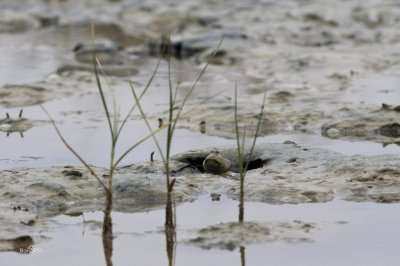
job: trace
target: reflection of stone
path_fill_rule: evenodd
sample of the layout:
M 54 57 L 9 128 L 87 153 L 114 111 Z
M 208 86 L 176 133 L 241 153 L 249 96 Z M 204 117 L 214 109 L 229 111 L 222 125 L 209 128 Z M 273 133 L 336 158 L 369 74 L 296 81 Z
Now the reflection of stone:
M 11 133 L 17 132 L 21 134 L 21 137 L 23 137 L 23 133 L 28 130 L 33 126 L 32 122 L 27 119 L 28 118 L 23 118 L 22 115 L 23 110 L 21 110 L 19 114 L 19 117 L 15 119 L 11 118 L 7 112 L 6 117 L 7 118 L 0 120 L 0 131 L 6 132 L 8 137 Z

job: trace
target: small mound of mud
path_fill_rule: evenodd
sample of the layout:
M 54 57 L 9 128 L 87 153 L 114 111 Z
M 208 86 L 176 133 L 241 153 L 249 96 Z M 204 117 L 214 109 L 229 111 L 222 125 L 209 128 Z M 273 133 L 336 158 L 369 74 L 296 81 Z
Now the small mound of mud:
M 309 232 L 317 227 L 312 223 L 306 223 L 301 221 L 279 222 L 251 222 L 253 221 L 240 223 L 236 222 L 223 223 L 198 230 L 198 237 L 186 241 L 189 243 L 205 249 L 220 248 L 218 249 L 234 250 L 235 248 L 249 244 L 268 242 L 276 242 L 281 241 L 291 243 L 297 243 L 312 242 Z
M 0 105 L 5 106 L 3 107 L 9 108 L 27 106 L 44 103 L 48 98 L 46 88 L 42 87 L 43 86 L 29 85 L 9 84 L 0 88 Z

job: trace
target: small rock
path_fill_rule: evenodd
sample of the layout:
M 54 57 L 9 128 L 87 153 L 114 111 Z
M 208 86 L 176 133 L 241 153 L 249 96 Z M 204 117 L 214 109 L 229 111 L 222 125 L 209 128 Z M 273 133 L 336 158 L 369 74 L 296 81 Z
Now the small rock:
M 293 163 L 297 161 L 297 158 L 294 157 L 289 159 L 285 162 L 289 163 Z
M 62 174 L 67 177 L 69 177 L 69 179 L 74 180 L 82 179 L 83 175 L 82 172 L 81 172 L 77 170 L 71 169 L 73 170 L 66 170 L 62 171 Z
M 396 138 L 400 137 L 400 125 L 397 123 L 389 123 L 391 124 L 387 124 L 380 127 L 377 131 L 378 134 L 388 137 Z
M 326 133 L 327 136 L 332 138 L 336 138 L 340 136 L 340 131 L 338 129 L 334 128 L 331 128 L 327 130 Z
M 75 56 L 76 60 L 83 63 L 87 63 L 92 64 L 93 60 L 93 54 L 95 54 L 101 64 L 107 65 L 108 64 L 119 64 L 123 63 L 123 56 L 119 53 L 123 48 L 119 43 L 106 39 L 100 39 L 92 43 L 78 43 L 75 47 L 73 51 L 75 52 Z
M 297 147 L 298 144 L 292 141 L 288 140 L 287 140 L 283 142 L 283 144 L 287 144 L 296 145 Z
M 52 14 L 39 14 L 41 15 L 36 15 L 37 20 L 40 22 L 40 26 L 43 28 L 50 27 L 50 26 L 54 26 L 58 25 L 59 21 L 59 16 Z
M 211 154 L 206 157 L 203 163 L 203 167 L 205 172 L 215 174 L 222 174 L 230 170 L 231 166 L 231 161 L 225 158 L 218 152 L 212 152 Z
M 221 194 L 217 193 L 211 193 L 210 195 L 212 199 L 212 201 L 220 201 Z

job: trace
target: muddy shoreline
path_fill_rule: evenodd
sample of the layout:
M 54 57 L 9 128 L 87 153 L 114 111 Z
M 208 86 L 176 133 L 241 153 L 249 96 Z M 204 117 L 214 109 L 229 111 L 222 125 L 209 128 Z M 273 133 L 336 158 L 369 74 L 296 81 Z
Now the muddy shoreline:
M 164 57 L 147 96 L 143 98 L 143 105 L 153 127 L 157 127 L 159 119 L 167 120 L 168 83 L 179 84 L 178 103 L 182 99 L 222 39 L 222 44 L 182 113 L 171 172 L 175 179 L 174 198 L 178 211 L 207 198 L 207 206 L 222 204 L 227 200 L 234 206 L 239 197 L 239 183 L 235 145 L 234 110 L 234 86 L 238 86 L 238 112 L 240 128 L 246 127 L 250 138 L 256 124 L 263 93 L 268 92 L 258 141 L 245 182 L 245 203 L 271 207 L 278 206 L 285 210 L 297 206 L 306 209 L 325 204 L 332 207 L 337 201 L 349 204 L 368 204 L 366 209 L 396 207 L 400 200 L 400 189 L 398 164 L 400 147 L 399 92 L 400 4 L 394 0 L 378 3 L 374 0 L 358 1 L 288 0 L 282 1 L 262 0 L 238 2 L 220 1 L 140 1 L 72 0 L 16 1 L 2 0 L 0 4 L 0 77 L 0 129 L 2 146 L 0 162 L 4 169 L 0 170 L 1 228 L 0 251 L 17 253 L 20 248 L 27 249 L 34 244 L 51 243 L 60 239 L 49 237 L 54 231 L 67 229 L 67 225 L 57 222 L 60 217 L 76 219 L 104 210 L 104 190 L 87 171 L 70 158 L 60 154 L 69 152 L 59 143 L 39 105 L 44 106 L 73 143 L 93 165 L 102 178 L 107 176 L 106 162 L 108 138 L 92 63 L 92 53 L 97 54 L 107 78 L 101 78 L 102 84 L 107 85 L 106 96 L 115 95 L 123 114 L 133 103 L 128 80 L 140 91 L 145 87 L 156 65 L 161 52 L 167 45 L 167 35 L 171 36 L 171 77 Z M 211 220 L 184 231 L 179 243 L 190 251 L 192 246 L 204 249 L 240 250 L 241 259 L 246 245 L 281 242 L 312 246 L 321 239 L 320 232 L 328 232 L 331 224 L 347 226 L 347 219 L 326 223 L 319 217 L 309 217 L 274 220 L 263 216 L 261 221 L 249 221 L 241 225 L 228 220 Z M 165 205 L 165 172 L 159 157 L 153 162 L 145 160 L 156 147 L 146 143 L 138 156 L 130 157 L 117 169 L 113 185 L 115 215 L 131 215 L 143 220 L 146 213 L 158 213 Z M 208 155 L 216 151 L 230 162 L 227 173 L 213 175 L 204 171 L 203 162 Z M 147 132 L 139 114 L 135 113 L 127 120 L 131 124 L 120 148 L 129 147 L 133 139 Z M 369 144 L 373 152 L 362 149 L 358 155 L 345 155 L 331 150 L 341 150 L 346 154 L 358 154 L 351 148 Z M 98 232 L 102 222 L 95 219 L 87 223 L 91 232 Z M 136 233 L 144 238 L 156 234 L 152 228 Z M 293 136 L 301 142 L 285 141 L 287 136 Z M 92 43 L 91 22 L 95 29 L 95 39 Z M 376 225 L 367 230 L 378 231 Z M 330 145 L 315 144 L 316 140 Z

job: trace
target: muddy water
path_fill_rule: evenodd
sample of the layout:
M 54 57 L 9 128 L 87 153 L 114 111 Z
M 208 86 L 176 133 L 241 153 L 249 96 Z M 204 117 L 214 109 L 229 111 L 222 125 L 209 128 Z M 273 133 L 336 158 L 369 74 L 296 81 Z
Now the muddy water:
M 325 204 L 307 204 L 274 206 L 258 203 L 246 203 L 246 218 L 255 221 L 272 221 L 299 220 L 316 222 L 319 226 L 310 234 L 311 242 L 296 244 L 289 244 L 281 242 L 245 246 L 245 255 L 246 265 L 396 265 L 399 258 L 397 248 L 400 243 L 398 231 L 400 216 L 394 214 L 400 211 L 400 206 L 396 204 L 386 205 L 353 203 L 335 201 Z M 2 253 L 3 265 L 23 265 L 27 258 L 34 265 L 54 265 L 54 259 L 60 265 L 102 265 L 101 227 L 102 213 L 84 213 L 84 217 L 76 217 L 62 216 L 52 219 L 58 228 L 42 234 L 43 240 L 35 245 L 44 252 L 24 256 L 13 253 Z M 208 196 L 201 198 L 195 202 L 182 205 L 177 209 L 179 213 L 175 257 L 176 265 L 241 265 L 239 249 L 231 251 L 214 249 L 208 250 L 185 244 L 185 241 L 193 237 L 194 230 L 209 225 L 232 221 L 237 218 L 237 202 L 222 197 L 221 201 L 213 202 Z M 123 213 L 113 213 L 115 238 L 114 243 L 114 265 L 166 265 L 165 237 L 160 228 L 163 220 L 163 211 L 153 211 L 146 213 L 127 214 Z M 45 240 L 51 237 L 51 241 Z
M 58 67 L 73 59 L 72 49 L 78 42 L 90 40 L 90 30 L 86 19 L 96 17 L 97 21 L 97 37 L 112 39 L 141 49 L 146 45 L 148 38 L 176 25 L 180 34 L 190 34 L 199 29 L 184 28 L 194 22 L 181 14 L 189 14 L 215 25 L 199 31 L 207 33 L 218 28 L 246 33 L 250 41 L 238 49 L 227 50 L 235 65 L 213 65 L 192 97 L 196 99 L 222 91 L 224 99 L 232 96 L 233 84 L 238 80 L 243 105 L 254 113 L 254 106 L 265 86 L 269 89 L 268 119 L 277 117 L 277 123 L 303 119 L 300 115 L 312 115 L 305 134 L 298 130 L 283 130 L 259 138 L 259 143 L 280 143 L 290 139 L 304 147 L 328 149 L 345 155 L 369 155 L 398 154 L 400 150 L 395 138 L 379 141 L 360 138 L 328 138 L 321 136 L 320 128 L 323 123 L 351 120 L 377 113 L 383 103 L 395 106 L 399 104 L 400 73 L 396 59 L 399 44 L 397 1 L 387 1 L 387 5 L 374 1 L 365 1 L 366 8 L 356 1 L 340 1 L 329 3 L 322 1 L 250 1 L 233 5 L 209 1 L 202 6 L 192 2 L 164 4 L 154 0 L 141 6 L 138 1 L 124 1 L 123 9 L 118 3 L 99 3 L 95 0 L 84 3 L 69 1 L 45 1 L 34 9 L 30 0 L 16 4 L 6 0 L 3 7 L 16 6 L 18 10 L 39 11 L 48 10 L 60 16 L 61 26 L 41 29 L 37 27 L 20 34 L 2 33 L 0 40 L 0 85 L 40 81 L 55 73 Z M 208 194 L 193 203 L 186 203 L 177 207 L 178 219 L 176 257 L 176 265 L 241 265 L 245 259 L 247 265 L 397 265 L 399 260 L 397 249 L 398 245 L 399 204 L 383 204 L 334 201 L 321 204 L 273 205 L 246 202 L 246 219 L 253 221 L 274 221 L 297 220 L 316 223 L 316 229 L 307 236 L 312 240 L 294 244 L 283 241 L 247 245 L 244 252 L 215 249 L 207 250 L 187 244 L 187 240 L 196 236 L 194 230 L 237 219 L 237 203 L 222 196 L 220 201 L 212 201 Z M 102 213 L 84 213 L 84 217 L 59 216 L 49 220 L 51 230 L 38 232 L 32 229 L 39 252 L 26 255 L 8 252 L 0 252 L 0 265 L 104 265 L 101 237 Z M 52 98 L 44 104 L 56 120 L 65 136 L 92 165 L 108 166 L 109 137 L 98 95 L 92 90 L 79 87 L 80 91 L 69 91 L 71 96 L 61 96 Z M 78 161 L 65 150 L 41 109 L 36 106 L 23 106 L 25 116 L 36 124 L 21 136 L 16 132 L 8 136 L 0 131 L 0 168 L 10 170 L 16 167 L 39 167 L 77 165 Z M 113 258 L 115 265 L 166 265 L 165 237 L 161 229 L 164 211 L 113 214 L 115 238 Z M 212 132 L 201 133 L 198 128 L 202 113 L 217 117 L 216 124 L 221 121 L 219 110 L 228 107 L 219 105 L 223 101 L 219 98 L 219 102 L 207 104 L 191 121 L 184 121 L 183 126 L 176 131 L 172 154 L 188 150 L 235 143 L 232 139 Z M 164 62 L 157 84 L 143 100 L 143 105 L 148 109 L 153 127 L 157 127 L 157 119 L 165 116 L 168 75 Z M 137 115 L 130 120 L 120 141 L 120 151 L 125 149 L 148 133 L 143 123 Z M 132 53 L 134 65 L 140 71 L 133 79 L 142 89 L 157 59 Z M 174 61 L 173 79 L 193 80 L 199 69 L 196 60 Z M 143 144 L 124 160 L 123 164 L 146 161 L 156 148 L 151 141 Z M 126 82 L 120 82 L 116 87 L 116 96 L 124 113 L 133 100 Z M 398 121 L 395 115 L 376 118 L 374 128 L 386 123 Z M 0 108 L 0 119 L 7 111 L 13 118 L 18 115 L 20 108 Z M 283 91 L 289 92 L 289 100 L 270 96 Z M 159 139 L 164 143 L 166 134 L 160 134 Z M 341 114 L 341 110 L 350 109 L 347 113 Z M 259 3 L 259 11 L 252 7 Z M 143 29 L 151 34 L 142 35 Z M 349 75 L 354 68 L 355 76 Z
M 365 80 L 360 81 L 354 84 L 355 90 L 348 93 L 344 96 L 344 101 L 358 102 L 362 102 L 368 104 L 374 104 L 379 105 L 383 103 L 394 105 L 398 104 L 398 100 L 400 97 L 400 73 L 393 73 L 391 74 L 381 75 L 377 75 Z
M 64 135 L 74 147 L 78 147 L 79 152 L 92 164 L 100 166 L 108 166 L 108 159 L 109 135 L 107 125 L 104 120 L 103 110 L 99 103 L 98 95 L 85 95 L 83 96 L 73 96 L 65 99 L 53 101 L 44 105 L 52 114 L 57 121 Z M 1 133 L 0 141 L 3 153 L 0 153 L 0 167 L 6 169 L 17 167 L 59 166 L 79 164 L 76 158 L 61 149 L 61 143 L 52 126 L 48 123 L 43 123 L 42 125 L 35 127 L 24 133 L 22 138 L 18 133 L 10 134 L 7 138 L 6 133 Z M 258 143 L 280 143 L 289 140 L 308 147 L 323 148 L 347 155 L 370 155 L 395 154 L 400 152 L 400 147 L 394 144 L 383 146 L 382 144 L 365 141 L 349 141 L 328 139 L 320 136 L 317 131 L 315 135 L 305 134 L 278 134 L 258 138 Z M 176 133 L 176 140 L 173 146 L 173 154 L 183 152 L 189 149 L 196 149 L 224 145 L 234 144 L 235 140 L 203 134 L 199 131 L 195 132 L 179 128 Z M 121 135 L 120 144 L 120 152 L 149 134 L 145 124 L 137 118 L 128 123 L 126 127 L 126 134 Z M 156 151 L 156 147 L 153 142 L 149 141 L 141 145 L 130 155 L 124 160 L 123 164 L 135 163 L 149 160 L 151 151 Z M 156 102 L 156 108 L 165 109 L 165 95 L 150 91 L 148 96 L 144 98 L 144 104 L 151 102 Z M 43 121 L 47 118 L 39 107 L 28 107 L 23 109 L 27 117 L 34 120 Z M 132 102 L 130 91 L 125 90 L 117 92 L 117 98 L 122 106 L 130 106 Z M 166 134 L 162 131 L 158 137 L 161 143 L 165 143 Z M 16 116 L 20 109 L 15 108 L 6 110 L 12 115 Z M 158 126 L 157 118 L 153 117 L 152 121 L 154 129 Z

